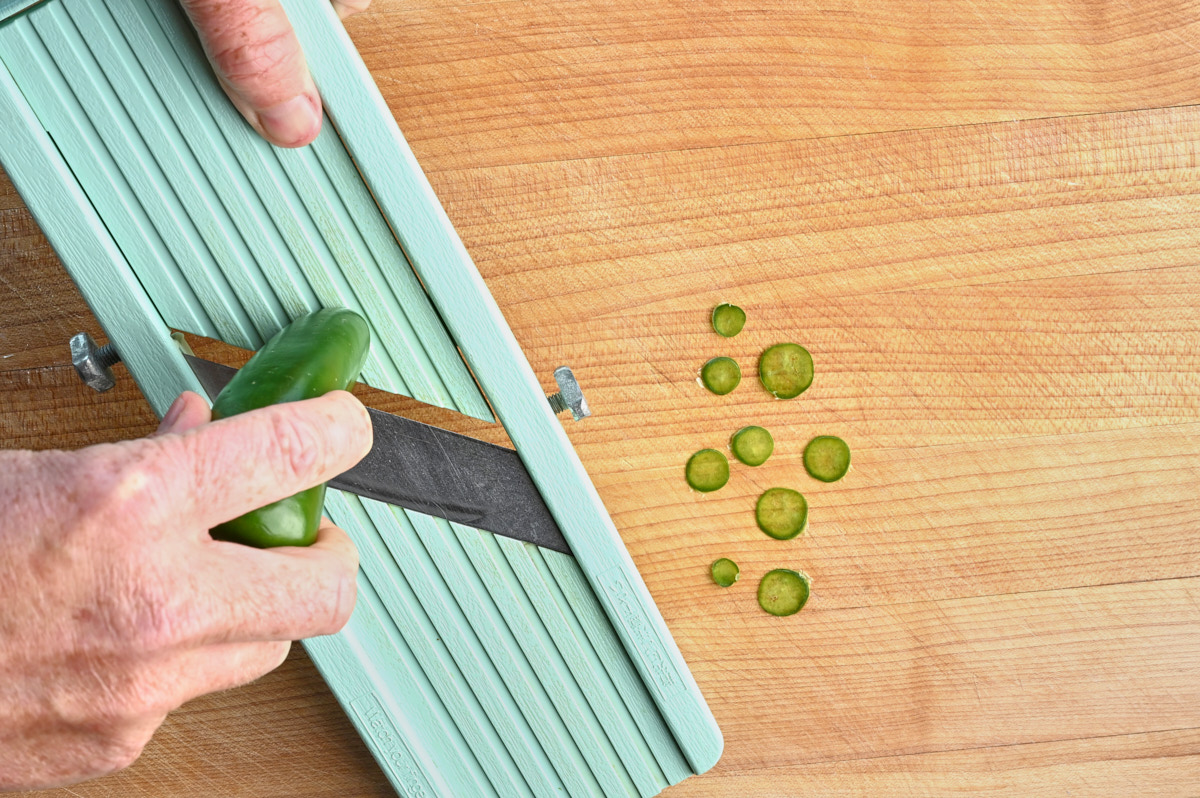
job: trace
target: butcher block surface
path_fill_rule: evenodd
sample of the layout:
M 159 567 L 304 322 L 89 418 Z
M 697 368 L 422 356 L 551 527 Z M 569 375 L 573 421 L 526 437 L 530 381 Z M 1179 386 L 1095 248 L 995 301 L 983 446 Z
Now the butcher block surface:
M 742 2 L 378 0 L 346 26 L 535 370 L 551 388 L 555 366 L 571 365 L 595 415 L 566 428 L 725 734 L 725 755 L 713 770 L 666 791 L 670 798 L 821 796 L 1200 796 L 1200 162 L 1200 2 L 854 0 Z M 139 761 L 126 771 L 44 796 L 385 797 L 393 792 L 299 646 L 280 669 L 245 687 L 198 699 L 170 715 Z M 71 448 L 149 434 L 157 423 L 122 366 L 116 390 L 96 395 L 77 381 L 65 344 L 79 329 L 105 337 L 7 180 L 0 183 L 0 442 L 5 448 Z M 689 491 L 682 466 L 696 449 L 726 447 L 730 433 L 750 423 L 774 433 L 775 455 L 758 469 L 735 465 L 729 485 L 710 495 Z M 774 400 L 756 381 L 757 354 L 781 340 L 804 344 L 816 363 L 813 387 L 792 401 Z M 754 499 L 772 485 L 802 490 L 811 505 L 809 531 L 793 541 L 773 541 L 754 527 Z M 794 617 L 769 617 L 754 600 L 759 577 L 780 566 L 812 576 L 812 600 Z M 854 453 L 850 474 L 829 485 L 806 476 L 803 444 L 821 434 L 842 436 Z M 696 384 L 698 367 L 718 354 L 740 362 L 743 383 L 721 398 Z M 712 333 L 708 314 L 721 301 L 746 309 L 746 330 L 731 340 Z M 742 581 L 722 590 L 707 575 L 718 556 L 738 562 Z M 442 414 L 432 420 L 493 441 L 504 433 Z M 422 414 L 412 403 L 364 390 L 368 403 Z

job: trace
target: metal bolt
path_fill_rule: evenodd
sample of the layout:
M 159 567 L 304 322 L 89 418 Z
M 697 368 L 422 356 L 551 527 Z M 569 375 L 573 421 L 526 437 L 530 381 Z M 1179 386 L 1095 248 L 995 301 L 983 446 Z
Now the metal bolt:
M 115 379 L 111 367 L 122 360 L 114 345 L 108 344 L 99 347 L 88 333 L 82 332 L 70 338 L 70 347 L 73 365 L 84 383 L 98 392 L 104 392 L 115 386 Z
M 578 421 L 591 415 L 587 402 L 578 383 L 569 367 L 563 366 L 556 369 L 554 373 L 555 380 L 559 387 L 559 392 L 548 396 L 548 400 L 555 414 L 570 411 L 574 420 Z

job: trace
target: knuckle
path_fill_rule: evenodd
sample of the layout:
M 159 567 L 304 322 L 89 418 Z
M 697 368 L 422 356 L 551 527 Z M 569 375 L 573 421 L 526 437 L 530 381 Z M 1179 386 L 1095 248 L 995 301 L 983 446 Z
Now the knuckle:
M 292 47 L 293 35 L 290 30 L 276 30 L 264 37 L 249 38 L 243 34 L 230 37 L 232 41 L 228 45 L 212 51 L 211 58 L 218 69 L 229 79 L 235 81 L 257 78 L 270 75 L 282 67 L 289 66 L 295 59 Z
M 88 700 L 87 710 L 92 714 L 92 722 L 110 730 L 110 736 L 115 736 L 117 732 L 133 723 L 147 709 L 145 698 L 148 692 L 144 684 L 147 668 L 139 663 L 124 660 L 110 666 L 102 673 L 97 674 L 97 683 L 91 686 L 94 693 Z
M 110 586 L 110 598 L 103 598 L 105 624 L 116 647 L 149 654 L 174 648 L 193 638 L 198 626 L 196 617 L 189 604 L 181 599 L 179 589 L 166 574 L 160 574 L 152 567 L 144 565 L 121 569 L 125 574 L 113 580 L 116 584 Z
M 128 733 L 117 735 L 101 744 L 100 749 L 97 754 L 97 769 L 105 773 L 113 773 L 129 767 L 139 758 L 149 740 L 142 735 L 138 734 Z
M 290 481 L 305 482 L 304 487 L 309 487 L 317 481 L 316 472 L 322 469 L 321 452 L 319 444 L 320 434 L 315 425 L 292 412 L 277 412 L 272 417 L 270 442 L 273 452 L 273 459 L 282 476 Z
M 225 79 L 236 86 L 236 91 L 256 107 L 266 107 L 289 99 L 300 92 L 299 77 L 302 73 L 303 59 L 298 41 L 282 8 L 277 3 L 235 2 L 228 0 L 181 0 L 199 33 L 212 64 Z
M 138 591 L 138 601 L 133 615 L 132 638 L 150 650 L 164 650 L 173 648 L 189 640 L 192 636 L 195 624 L 183 606 L 169 598 L 160 591 Z
M 132 732 L 146 727 L 148 719 L 162 718 L 173 707 L 170 683 L 163 679 L 155 660 L 138 657 L 129 657 L 76 655 L 68 659 L 68 667 L 62 670 L 60 680 L 64 685 L 48 700 L 55 721 L 66 728 L 91 730 L 99 740 L 131 739 Z
M 171 656 L 128 658 L 120 662 L 120 672 L 111 675 L 111 684 L 104 689 L 99 708 L 99 717 L 106 719 L 109 728 L 123 731 L 127 739 L 135 739 L 140 729 L 142 736 L 138 743 L 143 744 L 167 715 L 181 704 L 181 676 L 173 664 L 179 658 Z
M 117 447 L 103 445 L 82 450 L 78 457 L 72 458 L 66 469 L 65 482 L 68 491 L 65 504 L 73 509 L 78 516 L 89 517 L 109 515 L 119 501 L 118 497 L 127 496 L 136 491 L 136 486 L 142 478 L 140 468 L 120 456 Z
M 156 439 L 142 439 L 135 441 L 90 447 L 73 458 L 66 479 L 65 505 L 77 519 L 83 517 L 99 520 L 126 519 L 132 517 L 144 517 L 147 511 L 157 506 L 164 494 L 161 483 L 164 467 L 164 442 Z
M 254 92 L 257 96 L 248 97 L 252 102 L 270 104 L 288 99 L 296 93 L 296 87 L 287 85 L 293 82 L 303 62 L 295 35 L 286 21 L 276 18 L 260 8 L 247 7 L 234 14 L 218 29 L 209 31 L 208 48 L 210 60 L 219 73 L 244 92 Z
M 140 749 L 135 750 L 125 745 L 116 743 L 109 743 L 102 746 L 96 758 L 95 771 L 104 774 L 111 774 L 125 769 L 132 765 L 140 755 Z
M 157 658 L 152 661 L 144 661 L 132 667 L 123 691 L 116 692 L 127 718 L 136 726 L 144 725 L 146 719 L 163 717 L 179 705 L 177 681 L 168 677 L 164 669 L 164 658 Z
M 344 597 L 340 588 L 323 569 L 305 565 L 272 572 L 271 581 L 255 591 L 255 600 L 246 603 L 257 609 L 241 610 L 244 627 L 256 630 L 260 640 L 299 639 L 330 634 L 339 630 L 344 623 L 338 608 Z M 274 607 L 274 612 L 263 612 L 257 607 Z

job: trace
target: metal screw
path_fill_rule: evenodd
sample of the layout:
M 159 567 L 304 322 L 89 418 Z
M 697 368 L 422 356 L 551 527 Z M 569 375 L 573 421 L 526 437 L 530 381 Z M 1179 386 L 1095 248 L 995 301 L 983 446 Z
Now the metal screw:
M 591 415 L 587 402 L 578 383 L 569 367 L 563 366 L 556 369 L 554 373 L 555 380 L 559 387 L 560 391 L 547 397 L 555 415 L 570 410 L 574 420 L 578 421 Z
M 111 367 L 122 360 L 113 344 L 98 346 L 88 333 L 81 332 L 69 339 L 73 365 L 84 383 L 98 392 L 104 392 L 115 386 L 115 379 Z

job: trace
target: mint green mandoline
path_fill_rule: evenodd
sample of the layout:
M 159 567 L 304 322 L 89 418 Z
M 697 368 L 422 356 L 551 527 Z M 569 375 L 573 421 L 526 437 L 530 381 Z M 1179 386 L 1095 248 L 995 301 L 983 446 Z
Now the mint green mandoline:
M 302 150 L 274 149 L 256 137 L 222 94 L 185 19 L 170 0 L 0 0 L 0 160 L 157 414 L 183 390 L 202 391 L 169 332 L 174 328 L 255 349 L 291 318 L 321 306 L 354 307 L 370 321 L 375 339 L 363 379 L 374 386 L 491 421 L 490 401 L 574 553 L 574 557 L 332 490 L 325 512 L 354 538 L 361 555 L 358 608 L 341 634 L 304 641 L 308 652 L 399 794 L 407 796 L 649 796 L 713 765 L 723 749 L 720 731 L 594 489 L 517 344 L 327 0 L 284 0 L 330 114 L 319 140 Z

